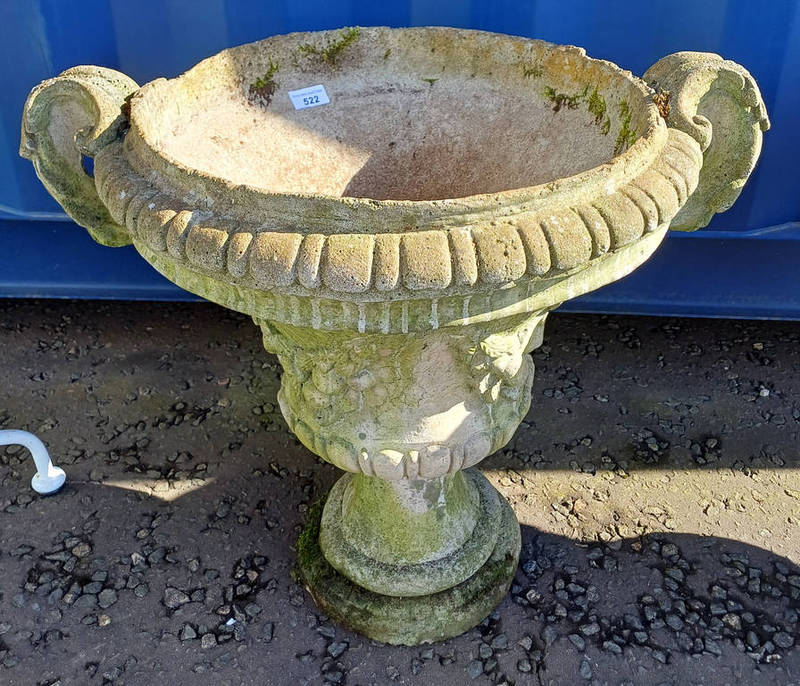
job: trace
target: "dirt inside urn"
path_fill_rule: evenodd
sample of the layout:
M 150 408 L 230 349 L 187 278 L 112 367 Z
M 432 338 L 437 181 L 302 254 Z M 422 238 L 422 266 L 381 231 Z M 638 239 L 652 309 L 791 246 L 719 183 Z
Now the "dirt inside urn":
M 598 74 L 607 67 L 587 67 L 585 75 L 573 64 L 565 71 L 570 79 L 552 86 L 553 65 L 531 78 L 525 57 L 509 65 L 507 56 L 496 73 L 451 51 L 440 63 L 426 51 L 425 60 L 413 62 L 407 56 L 393 68 L 370 33 L 353 50 L 353 63 L 294 65 L 285 57 L 273 62 L 276 47 L 267 41 L 235 49 L 225 62 L 218 55 L 172 83 L 175 97 L 162 99 L 163 108 L 156 115 L 160 150 L 187 167 L 271 192 L 351 196 L 377 199 L 426 200 L 464 197 L 543 184 L 590 169 L 610 160 L 620 149 L 620 131 L 626 125 L 615 87 L 624 94 L 625 80 L 602 74 L 605 90 L 597 92 Z M 288 91 L 322 83 L 331 102 L 316 107 L 294 110 Z M 413 47 L 400 45 L 414 60 Z M 269 68 L 268 81 L 258 75 Z

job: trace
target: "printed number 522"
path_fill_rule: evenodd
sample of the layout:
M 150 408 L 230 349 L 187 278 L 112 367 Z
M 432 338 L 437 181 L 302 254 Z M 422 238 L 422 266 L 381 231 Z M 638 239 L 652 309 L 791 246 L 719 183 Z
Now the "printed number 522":
M 320 103 L 319 102 L 319 96 L 315 95 L 313 96 L 303 97 L 303 103 L 306 107 L 307 106 Z

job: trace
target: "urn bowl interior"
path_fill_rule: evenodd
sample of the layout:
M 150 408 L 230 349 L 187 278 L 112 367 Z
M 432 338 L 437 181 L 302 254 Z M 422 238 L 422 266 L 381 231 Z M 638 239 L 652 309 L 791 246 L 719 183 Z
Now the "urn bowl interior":
M 601 166 L 629 148 L 652 127 L 653 103 L 639 81 L 610 63 L 586 57 L 581 49 L 495 34 L 439 28 L 402 29 L 366 28 L 281 36 L 227 50 L 204 61 L 177 79 L 156 81 L 142 88 L 132 107 L 132 124 L 153 151 L 178 167 L 271 193 L 418 201 L 457 198 L 537 186 Z M 322 84 L 331 102 L 296 111 L 288 92 Z

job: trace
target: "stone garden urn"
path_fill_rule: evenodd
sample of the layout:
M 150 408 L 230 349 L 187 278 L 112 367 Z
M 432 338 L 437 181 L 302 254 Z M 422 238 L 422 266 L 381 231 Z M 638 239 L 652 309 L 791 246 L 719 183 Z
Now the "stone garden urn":
M 174 283 L 213 302 L 252 316 L 284 370 L 278 402 L 289 427 L 308 449 L 346 472 L 311 514 L 297 545 L 299 576 L 324 613 L 357 631 L 388 643 L 417 644 L 455 636 L 480 622 L 503 598 L 514 575 L 520 551 L 520 529 L 511 507 L 474 466 L 507 443 L 529 409 L 534 368 L 529 352 L 540 344 L 546 315 L 560 303 L 627 275 L 656 249 L 669 228 L 694 231 L 733 203 L 756 162 L 768 120 L 757 86 L 747 70 L 712 53 L 681 52 L 658 61 L 641 79 L 578 48 L 497 34 L 448 28 L 356 29 L 284 35 L 220 52 L 175 79 L 158 79 L 141 87 L 125 75 L 102 67 L 77 66 L 34 88 L 23 114 L 21 151 L 64 210 L 98 242 L 111 246 L 133 245 L 145 260 Z M 93 158 L 93 176 L 83 169 L 86 156 Z

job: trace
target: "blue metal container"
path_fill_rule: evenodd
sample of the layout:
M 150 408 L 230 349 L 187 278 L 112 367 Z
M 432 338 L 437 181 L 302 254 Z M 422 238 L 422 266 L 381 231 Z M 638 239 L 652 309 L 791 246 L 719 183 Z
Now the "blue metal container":
M 195 298 L 158 275 L 132 248 L 102 248 L 67 218 L 38 181 L 30 164 L 17 155 L 21 109 L 29 90 L 42 80 L 80 63 L 117 68 L 142 84 L 159 76 L 172 77 L 222 49 L 275 34 L 356 25 L 444 25 L 502 32 L 583 46 L 591 56 L 608 59 L 640 75 L 661 56 L 681 50 L 714 51 L 745 66 L 758 81 L 772 122 L 758 166 L 733 209 L 715 217 L 710 227 L 692 234 L 672 233 L 650 261 L 629 277 L 564 305 L 569 310 L 655 314 L 800 319 L 800 4 L 795 0 L 752 2 L 748 0 L 537 0 L 350 0 L 338 3 L 325 0 L 106 0 L 6 0 L 0 4 L 0 85 L 0 245 L 3 257 L 0 272 L 0 297 L 58 297 L 181 300 Z

